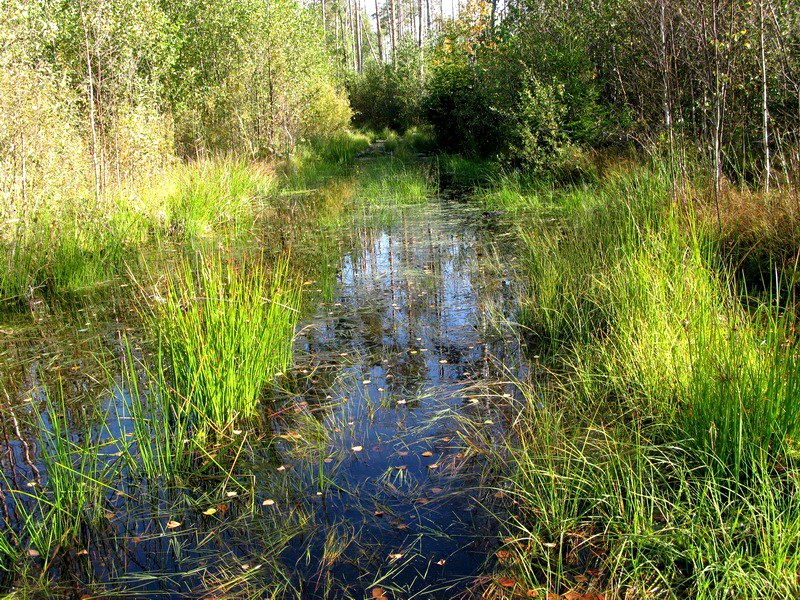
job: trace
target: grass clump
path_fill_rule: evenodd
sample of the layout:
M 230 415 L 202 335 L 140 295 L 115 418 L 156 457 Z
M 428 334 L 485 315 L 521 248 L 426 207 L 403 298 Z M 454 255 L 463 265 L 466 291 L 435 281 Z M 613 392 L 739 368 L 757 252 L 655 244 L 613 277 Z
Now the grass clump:
M 555 375 L 548 388 L 532 389 L 508 454 L 515 466 L 511 481 L 518 503 L 509 521 L 511 536 L 524 542 L 516 572 L 527 586 L 561 592 L 604 593 L 611 597 L 718 598 L 792 597 L 797 594 L 800 547 L 794 542 L 800 523 L 800 511 L 792 500 L 800 470 L 794 448 L 800 433 L 800 395 L 792 311 L 773 298 L 745 306 L 724 263 L 714 233 L 691 207 L 675 202 L 670 179 L 657 169 L 638 169 L 609 175 L 597 185 L 573 187 L 525 200 L 537 229 L 529 228 L 523 236 L 531 278 L 531 297 L 521 317 Z
M 29 425 L 36 435 L 38 467 L 29 462 L 30 472 L 24 474 L 29 478 L 24 487 L 19 488 L 15 486 L 19 479 L 10 480 L 4 473 L 4 482 L 13 505 L 12 521 L 5 523 L 7 539 L 0 545 L 0 550 L 10 562 L 23 551 L 29 555 L 41 557 L 47 567 L 60 551 L 67 548 L 81 548 L 86 542 L 87 526 L 101 522 L 104 511 L 105 499 L 114 489 L 110 483 L 116 475 L 115 465 L 103 460 L 103 425 L 89 426 L 90 422 L 98 417 L 102 424 L 103 415 L 77 414 L 66 406 L 62 389 L 55 393 L 46 388 L 44 394 L 44 405 L 36 413 Z M 78 424 L 71 423 L 70 414 L 73 418 Z
M 367 205 L 379 209 L 387 208 L 391 209 L 407 205 L 427 204 L 433 196 L 433 181 L 426 165 L 410 166 L 399 160 L 392 158 L 379 158 L 364 166 L 359 179 L 358 200 Z
M 269 274 L 258 260 L 249 259 L 237 264 L 217 254 L 207 257 L 199 256 L 196 266 L 185 260 L 168 278 L 164 287 L 155 298 L 152 314 L 161 352 L 165 355 L 171 368 L 172 385 L 178 413 L 187 413 L 219 426 L 226 426 L 236 419 L 254 416 L 262 389 L 266 382 L 289 365 L 294 331 L 300 299 L 299 285 L 289 274 L 285 263 L 281 263 Z

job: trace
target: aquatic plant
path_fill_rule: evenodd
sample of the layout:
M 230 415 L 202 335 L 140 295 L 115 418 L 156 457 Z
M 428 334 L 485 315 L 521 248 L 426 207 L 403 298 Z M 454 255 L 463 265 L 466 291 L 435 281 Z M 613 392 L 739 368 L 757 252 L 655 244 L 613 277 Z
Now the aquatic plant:
M 166 285 L 154 295 L 151 310 L 152 321 L 157 333 L 159 351 L 169 367 L 171 382 L 170 398 L 178 415 L 193 415 L 219 426 L 230 425 L 235 419 L 253 416 L 265 382 L 289 365 L 300 296 L 300 287 L 288 271 L 286 262 L 280 262 L 270 274 L 257 259 L 245 259 L 239 265 L 219 254 L 208 256 L 198 255 L 196 265 L 187 260 L 180 263 L 176 270 L 167 276 Z
M 117 474 L 116 465 L 101 458 L 103 443 L 99 430 L 87 427 L 80 414 L 76 415 L 80 428 L 69 423 L 70 408 L 66 405 L 64 391 L 60 388 L 55 392 L 45 387 L 43 409 L 34 413 L 33 420 L 29 425 L 37 437 L 39 467 L 28 473 L 29 478 L 24 489 L 17 489 L 3 473 L 4 482 L 14 503 L 15 521 L 6 524 L 12 534 L 31 556 L 41 556 L 48 564 L 59 549 L 83 542 L 84 527 L 98 521 L 102 517 L 106 495 L 114 491 L 113 482 Z M 83 419 L 88 419 L 84 412 Z

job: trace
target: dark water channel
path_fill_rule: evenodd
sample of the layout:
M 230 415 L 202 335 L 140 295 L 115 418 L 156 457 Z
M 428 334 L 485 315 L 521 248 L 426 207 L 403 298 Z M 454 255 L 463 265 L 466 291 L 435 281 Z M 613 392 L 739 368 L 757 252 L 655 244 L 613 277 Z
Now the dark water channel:
M 85 548 L 64 548 L 62 558 L 47 565 L 61 597 L 208 598 L 368 598 L 449 598 L 472 589 L 491 565 L 499 534 L 492 515 L 498 482 L 484 480 L 484 458 L 471 436 L 501 440 L 516 400 L 513 379 L 525 377 L 525 364 L 513 328 L 505 320 L 514 317 L 518 292 L 512 237 L 501 216 L 487 217 L 465 202 L 437 201 L 394 211 L 388 218 L 356 220 L 354 249 L 340 259 L 333 293 L 299 324 L 293 370 L 282 375 L 264 410 L 271 431 L 255 427 L 234 433 L 240 437 L 231 470 L 177 487 L 126 479 L 107 494 L 104 521 L 87 530 Z M 22 489 L 37 478 L 36 443 L 7 418 L 1 461 L 7 486 Z M 10 368 L 12 357 L 28 356 L 27 367 L 14 366 L 19 389 L 9 391 L 9 408 L 37 387 L 37 367 L 45 356 L 34 333 L 5 342 L 3 368 Z M 103 313 L 111 325 L 90 327 L 84 335 L 103 340 L 120 355 L 119 329 L 126 329 L 127 310 Z M 130 433 L 123 392 L 114 395 L 115 415 L 86 435 L 125 435 Z M 77 332 L 73 347 L 84 372 L 92 368 Z M 13 521 L 15 508 L 6 493 L 3 511 Z M 112 460 L 118 446 L 109 443 L 103 460 Z M 64 345 L 58 357 L 70 358 L 70 344 Z M 93 376 L 76 387 L 91 391 Z

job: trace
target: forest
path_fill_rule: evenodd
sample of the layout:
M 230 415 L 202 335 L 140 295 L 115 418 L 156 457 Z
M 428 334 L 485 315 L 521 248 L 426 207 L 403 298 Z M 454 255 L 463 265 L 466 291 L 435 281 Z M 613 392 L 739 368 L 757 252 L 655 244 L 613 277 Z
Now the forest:
M 477 598 L 488 600 L 780 600 L 800 597 L 800 304 L 800 0 L 0 0 L 0 599 L 391 600 Z

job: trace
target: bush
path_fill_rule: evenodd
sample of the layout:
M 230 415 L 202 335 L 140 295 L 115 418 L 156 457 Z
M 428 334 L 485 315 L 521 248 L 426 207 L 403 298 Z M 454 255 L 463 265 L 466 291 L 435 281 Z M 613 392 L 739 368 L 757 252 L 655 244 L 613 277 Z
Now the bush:
M 538 171 L 556 168 L 569 141 L 562 127 L 562 119 L 566 111 L 560 97 L 561 86 L 555 82 L 548 84 L 530 73 L 508 73 L 501 60 L 481 66 L 463 63 L 453 63 L 438 68 L 430 80 L 424 104 L 424 115 L 433 128 L 439 145 L 446 151 L 463 152 L 485 158 L 499 158 L 504 165 Z
M 351 108 L 354 112 L 353 124 L 357 126 L 379 131 L 386 129 L 401 132 L 420 124 L 420 101 L 422 90 L 418 75 L 419 67 L 412 64 L 387 65 L 371 63 L 362 72 L 354 75 L 347 84 Z

